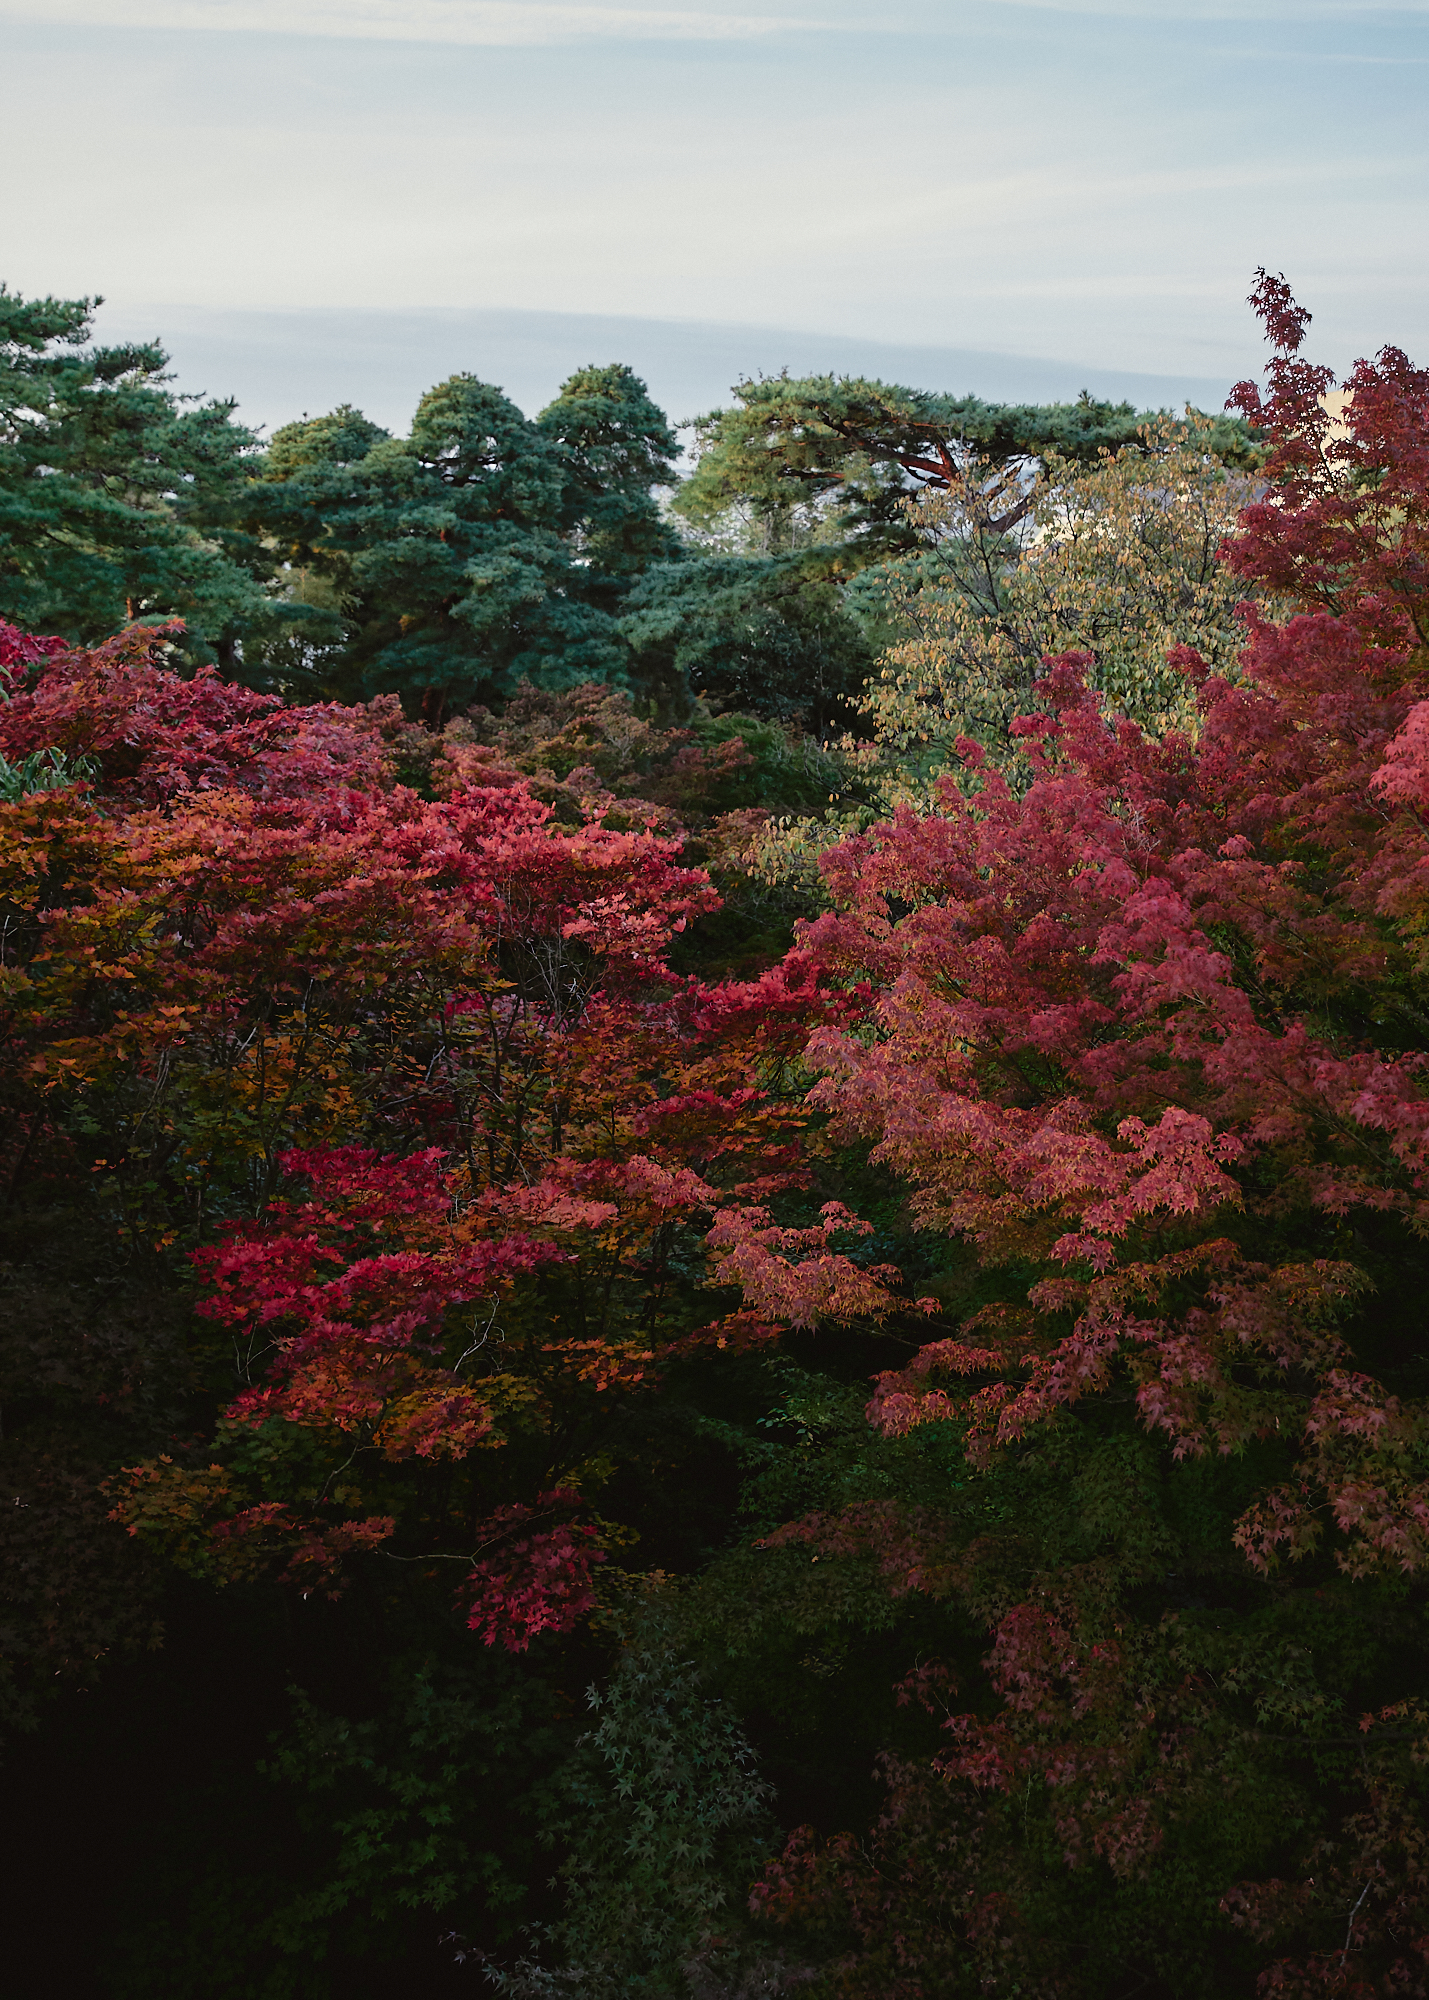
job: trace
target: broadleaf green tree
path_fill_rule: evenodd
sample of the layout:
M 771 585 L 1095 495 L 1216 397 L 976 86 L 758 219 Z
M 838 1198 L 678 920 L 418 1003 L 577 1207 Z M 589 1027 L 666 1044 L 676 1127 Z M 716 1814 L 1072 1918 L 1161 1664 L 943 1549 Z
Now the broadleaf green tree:
M 770 1786 L 759 1776 L 757 1755 L 730 1704 L 721 1698 L 694 1660 L 681 1655 L 673 1612 L 653 1592 L 645 1604 L 626 1610 L 622 1647 L 609 1683 L 586 1693 L 592 1724 L 561 1771 L 545 1837 L 564 1851 L 558 1872 L 566 1891 L 565 1915 L 538 1941 L 540 1955 L 490 1973 L 498 1992 L 518 2000 L 686 2000 L 690 1994 L 743 1992 L 783 1992 L 785 1968 L 751 1927 L 744 1909 L 746 1884 L 771 1841 Z
M 823 814 L 770 827 L 759 836 L 758 866 L 778 878 L 809 868 L 834 831 L 861 826 L 871 811 L 926 804 L 941 778 L 966 770 L 958 745 L 969 739 L 1015 784 L 1025 783 L 1031 770 L 1015 726 L 1049 657 L 1074 650 L 1087 655 L 1087 681 L 1116 710 L 1148 729 L 1196 728 L 1195 691 L 1167 657 L 1179 646 L 1192 645 L 1214 671 L 1234 676 L 1246 633 L 1237 611 L 1252 589 L 1218 559 L 1222 546 L 1261 485 L 1253 473 L 1229 468 L 1213 447 L 1215 429 L 1208 422 L 1162 418 L 1142 427 L 1134 442 L 1083 461 L 1050 454 L 1033 468 L 968 457 L 949 488 L 928 487 L 902 504 L 920 539 L 920 554 L 863 573 L 863 588 L 883 591 L 890 638 L 858 704 L 864 729 L 843 739 L 844 778 Z
M 1253 476 L 1228 470 L 1210 446 L 1210 426 L 1161 420 L 1144 428 L 1134 442 L 1084 463 L 1050 454 L 1032 475 L 1008 475 L 981 458 L 970 460 L 957 486 L 923 492 L 908 508 L 927 551 L 916 567 L 894 575 L 892 590 L 906 635 L 887 652 L 882 675 L 869 689 L 866 708 L 880 743 L 904 751 L 912 771 L 949 768 L 959 736 L 973 736 L 1004 764 L 1013 755 L 1012 718 L 1026 708 L 1046 656 L 1079 649 L 1092 657 L 1089 680 L 1114 708 L 1152 729 L 1192 723 L 1195 705 L 1185 677 L 1165 657 L 1177 645 L 1193 645 L 1214 671 L 1232 673 L 1246 634 L 1235 613 L 1247 586 L 1218 562 L 1220 547 L 1259 488 Z M 1021 499 L 1028 509 L 1012 530 L 1001 525 Z

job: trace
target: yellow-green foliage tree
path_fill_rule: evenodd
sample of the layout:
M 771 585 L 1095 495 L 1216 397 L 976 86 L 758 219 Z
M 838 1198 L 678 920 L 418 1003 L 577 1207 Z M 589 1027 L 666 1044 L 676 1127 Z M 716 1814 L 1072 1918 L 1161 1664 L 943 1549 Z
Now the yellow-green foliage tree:
M 1245 638 L 1234 613 L 1246 590 L 1242 581 L 1216 564 L 1217 551 L 1255 491 L 1253 476 L 1229 469 L 1207 449 L 1203 426 L 1164 419 L 1144 429 L 1139 444 L 1101 453 L 1090 466 L 1052 456 L 1030 472 L 969 460 L 961 489 L 924 492 L 912 505 L 929 551 L 913 577 L 902 576 L 896 595 L 910 635 L 891 650 L 865 704 L 884 746 L 912 749 L 914 766 L 940 756 L 958 734 L 976 736 L 993 755 L 1007 754 L 1010 719 L 1025 708 L 1044 656 L 1076 649 L 1093 655 L 1092 682 L 1116 708 L 1155 731 L 1191 716 L 1184 678 L 1166 666 L 1166 651 L 1176 644 L 1192 644 L 1216 671 L 1230 669 Z
M 1165 657 L 1174 645 L 1193 645 L 1214 671 L 1233 673 L 1244 635 L 1235 613 L 1248 587 L 1216 561 L 1217 551 L 1256 492 L 1255 474 L 1227 465 L 1212 448 L 1210 420 L 1193 416 L 1182 422 L 1163 417 L 1143 427 L 1138 440 L 1084 462 L 1050 452 L 1040 461 L 1002 461 L 969 453 L 956 483 L 924 490 L 905 504 L 924 544 L 920 555 L 889 568 L 889 596 L 904 636 L 888 649 L 860 704 L 872 727 L 868 739 L 843 743 L 849 782 L 822 819 L 771 824 L 755 849 L 762 869 L 779 874 L 798 868 L 874 810 L 926 800 L 941 773 L 961 768 L 954 746 L 961 737 L 975 738 L 1015 785 L 1023 762 L 1010 723 L 1029 708 L 1043 658 L 1075 650 L 1091 656 L 1088 681 L 1109 704 L 1151 731 L 1195 726 L 1191 690 Z

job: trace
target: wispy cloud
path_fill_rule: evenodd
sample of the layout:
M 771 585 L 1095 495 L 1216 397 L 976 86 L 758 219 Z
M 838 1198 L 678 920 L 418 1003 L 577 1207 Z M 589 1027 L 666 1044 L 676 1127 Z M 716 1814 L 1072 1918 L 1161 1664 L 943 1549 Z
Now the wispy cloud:
M 610 5 L 601 0 L 0 0 L 0 22 L 130 29 L 237 32 L 359 40 L 386 40 L 484 46 L 546 46 L 595 41 L 758 41 L 793 32 L 956 34 L 960 23 L 1001 10 L 1108 17 L 1154 23 L 1320 21 L 1429 15 L 1429 0 L 990 0 L 797 0 L 784 0 L 773 9 L 707 0 L 669 0 L 657 5 Z
M 1023 11 L 1105 17 L 1163 24 L 1237 22 L 1325 22 L 1362 19 L 1373 15 L 1382 19 L 1429 14 L 1429 0 L 999 0 L 999 4 Z
M 116 28 L 246 32 L 356 39 L 399 40 L 497 46 L 546 45 L 596 39 L 679 40 L 745 40 L 835 24 L 801 12 L 741 11 L 678 4 L 652 7 L 587 4 L 584 0 L 447 0 L 0 0 L 0 21 Z

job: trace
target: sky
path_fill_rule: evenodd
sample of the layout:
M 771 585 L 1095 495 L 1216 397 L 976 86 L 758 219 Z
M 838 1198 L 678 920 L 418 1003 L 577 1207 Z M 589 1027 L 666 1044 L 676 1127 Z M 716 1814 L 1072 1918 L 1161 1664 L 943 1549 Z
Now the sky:
M 427 381 L 469 366 L 536 408 L 583 361 L 629 359 L 681 417 L 722 400 L 736 374 L 825 365 L 990 396 L 1116 389 L 1147 402 L 1207 398 L 1261 365 L 1257 330 L 1244 302 L 1257 264 L 1284 271 L 1313 316 L 1312 351 L 1338 368 L 1390 341 L 1429 359 L 1429 0 L 1370 7 L 1343 0 L 880 0 L 709 0 L 616 6 L 537 0 L 0 0 L 7 131 L 0 276 L 21 293 L 104 294 L 103 332 L 164 337 L 185 387 L 239 395 L 244 414 L 270 424 L 347 399 L 398 425 Z

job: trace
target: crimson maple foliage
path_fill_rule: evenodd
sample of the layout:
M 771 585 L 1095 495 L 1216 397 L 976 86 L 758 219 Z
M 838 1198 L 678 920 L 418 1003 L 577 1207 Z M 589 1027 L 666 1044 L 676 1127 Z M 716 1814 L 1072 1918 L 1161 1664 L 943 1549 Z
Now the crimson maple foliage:
M 7 691 L 23 684 L 26 670 L 48 658 L 67 649 L 67 643 L 62 637 L 28 634 L 0 619 L 0 667 L 6 670 Z
M 654 1390 L 669 1358 L 765 1340 L 767 1324 L 702 1297 L 699 1234 L 710 1213 L 797 1182 L 802 1111 L 787 1078 L 818 988 L 803 961 L 744 986 L 677 978 L 666 963 L 671 939 L 718 900 L 704 871 L 681 865 L 682 834 L 604 823 L 598 796 L 579 825 L 563 824 L 499 758 L 456 755 L 434 800 L 395 781 L 407 745 L 395 706 L 290 708 L 202 673 L 185 682 L 162 664 L 168 628 L 136 628 L 88 653 L 30 648 L 32 673 L 0 716 L 0 751 L 58 747 L 98 775 L 6 808 L 7 887 L 15 913 L 6 1034 L 32 1140 L 83 1154 L 134 1241 L 160 1253 L 192 1244 L 202 1316 L 231 1340 L 237 1381 L 208 1454 L 188 1448 L 132 1469 L 115 1513 L 146 1543 L 219 1580 L 277 1570 L 306 1589 L 340 1590 L 349 1556 L 388 1546 L 407 1562 L 472 1555 L 461 1595 L 474 1628 L 517 1651 L 590 1611 L 592 1566 L 628 1532 L 591 1514 L 594 1493 L 610 1476 L 607 1407 Z M 438 1531 L 430 1521 L 431 1470 L 462 1465 L 461 1502 Z
M 843 1927 L 839 1993 L 1109 1991 L 1056 1938 L 1027 1820 L 1033 1804 L 1064 1869 L 1132 1884 L 1187 1866 L 1187 1828 L 1208 1854 L 1216 1799 L 1261 1800 L 1240 1859 L 1275 1859 L 1287 1764 L 1254 1746 L 1276 1717 L 1309 1746 L 1337 1699 L 1322 1687 L 1292 1720 L 1271 1685 L 1292 1656 L 1261 1637 L 1234 1663 L 1220 1618 L 1152 1588 L 1176 1562 L 1111 1516 L 1059 1562 L 1049 1523 L 1039 1550 L 1002 1496 L 1075 1461 L 1125 1410 L 1145 1440 L 1120 1505 L 1134 1511 L 1218 1460 L 1241 1491 L 1222 1547 L 1201 1557 L 1208 1595 L 1265 1584 L 1266 1618 L 1311 1580 L 1322 1601 L 1377 1585 L 1418 1606 L 1429 1545 L 1429 1405 L 1417 1341 L 1375 1298 L 1429 1232 L 1429 1061 L 1423 1035 L 1429 895 L 1429 375 L 1392 348 L 1355 368 L 1343 431 L 1321 403 L 1332 376 L 1298 358 L 1305 320 L 1282 281 L 1263 276 L 1254 299 L 1276 349 L 1266 400 L 1244 384 L 1235 400 L 1272 438 L 1266 495 L 1247 510 L 1224 560 L 1306 607 L 1279 624 L 1247 605 L 1241 675 L 1218 680 L 1186 649 L 1176 661 L 1197 687 L 1198 731 L 1153 740 L 1087 695 L 1080 655 L 1048 661 L 1039 710 L 1017 723 L 1034 775 L 1024 796 L 963 745 L 974 787 L 945 780 L 930 814 L 907 809 L 822 857 L 834 910 L 804 927 L 802 946 L 831 980 L 874 990 L 861 1026 L 817 1025 L 807 1050 L 833 1130 L 894 1173 L 917 1229 L 968 1245 L 984 1275 L 954 1322 L 929 1295 L 930 1341 L 877 1271 L 737 1218 L 722 1246 L 769 1317 L 878 1322 L 917 1351 L 879 1376 L 867 1416 L 890 1441 L 946 1426 L 967 1458 L 960 1519 L 885 1502 L 811 1516 L 769 1539 L 827 1562 L 874 1562 L 886 1588 L 959 1605 L 990 1637 L 974 1706 L 949 1714 L 931 1760 L 890 1766 L 889 1807 L 867 1846 L 798 1836 L 758 1895 L 776 1916 Z M 1280 1859 L 1302 1886 L 1222 1885 L 1224 1915 L 1261 1940 L 1264 1992 L 1423 1993 L 1429 1973 L 1429 1913 L 1414 1815 L 1422 1812 L 1422 1724 L 1365 1716 L 1359 1779 L 1344 1782 L 1345 1811 Z M 1334 1951 L 1313 1946 L 1327 1856 L 1362 1893 Z

